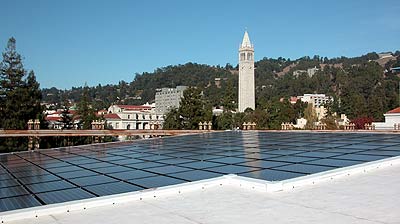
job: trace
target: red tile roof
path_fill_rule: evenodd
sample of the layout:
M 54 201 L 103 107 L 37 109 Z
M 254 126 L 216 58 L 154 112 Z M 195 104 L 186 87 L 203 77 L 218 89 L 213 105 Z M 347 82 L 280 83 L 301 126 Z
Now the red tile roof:
M 45 120 L 50 121 L 61 121 L 61 117 L 53 117 L 47 116 L 45 119 Z
M 398 107 L 394 109 L 387 112 L 388 113 L 400 113 L 400 107 Z
M 152 108 L 151 106 L 147 106 L 135 105 L 116 105 L 119 107 L 126 110 L 140 110 L 138 111 L 147 110 L 151 110 Z
M 118 114 L 112 113 L 108 114 L 105 114 L 104 117 L 106 119 L 121 119 Z
M 73 114 L 73 115 L 77 114 L 77 111 L 75 110 L 69 110 L 69 114 Z M 57 114 L 62 114 L 63 110 L 59 110 L 55 112 L 50 115 Z

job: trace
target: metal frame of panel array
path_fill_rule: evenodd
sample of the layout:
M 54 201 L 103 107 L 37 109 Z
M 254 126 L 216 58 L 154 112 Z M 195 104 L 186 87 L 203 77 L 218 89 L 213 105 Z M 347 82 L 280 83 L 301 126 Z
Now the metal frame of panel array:
M 257 132 L 222 132 L 206 134 L 152 139 L 127 144 L 109 144 L 90 146 L 83 146 L 7 154 L 0 155 L 0 212 L 4 211 L 121 193 L 205 179 L 233 173 L 238 175 L 272 181 L 278 181 L 353 165 L 400 155 L 400 138 L 394 134 L 352 133 Z

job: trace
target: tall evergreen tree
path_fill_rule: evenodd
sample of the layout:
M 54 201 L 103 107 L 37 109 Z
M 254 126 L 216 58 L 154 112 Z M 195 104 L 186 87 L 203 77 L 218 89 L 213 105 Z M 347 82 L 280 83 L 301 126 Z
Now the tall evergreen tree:
M 233 87 L 233 82 L 230 80 L 228 80 L 224 95 L 222 101 L 222 105 L 224 106 L 224 110 L 227 111 L 232 111 L 236 109 L 237 107 L 235 92 L 234 88 Z
M 179 111 L 183 121 L 183 129 L 198 129 L 198 123 L 205 121 L 211 121 L 212 117 L 211 108 L 207 109 L 202 96 L 202 92 L 200 89 L 191 87 L 184 91 L 183 97 L 178 111 Z
M 27 126 L 27 120 L 32 119 L 41 118 L 42 108 L 40 104 L 41 100 L 41 92 L 39 88 L 39 84 L 36 79 L 34 72 L 32 71 L 27 75 L 26 71 L 23 67 L 21 56 L 16 50 L 16 41 L 14 38 L 10 38 L 6 48 L 2 55 L 3 59 L 0 65 L 0 128 L 9 129 L 25 129 Z M 26 139 L 19 138 L 17 139 L 0 139 L 0 151 L 3 150 L 7 151 L 26 147 Z
M 182 129 L 182 124 L 179 112 L 178 113 L 178 109 L 174 108 L 170 110 L 165 117 L 164 123 L 163 125 L 163 129 L 168 130 L 178 130 Z
M 91 129 L 91 124 L 92 122 L 95 118 L 94 112 L 90 105 L 89 98 L 89 89 L 87 85 L 85 83 L 85 87 L 84 87 L 81 99 L 78 104 L 77 106 L 77 110 L 78 114 L 80 117 L 80 124 L 82 129 Z
M 61 113 L 61 123 L 63 124 L 62 129 L 72 129 L 73 127 L 73 115 L 70 113 L 69 108 L 68 106 L 64 106 L 64 108 Z
M 318 121 L 318 120 L 313 104 L 309 103 L 306 108 L 304 112 L 304 117 L 307 121 L 305 128 L 308 129 L 313 129 L 314 127 L 314 122 Z
M 0 94 L 1 98 L 0 105 L 0 114 L 2 118 L 0 122 L 0 127 L 7 129 L 25 129 L 28 120 L 38 118 L 42 111 L 42 107 L 40 106 L 41 98 L 41 93 L 39 88 L 39 84 L 36 80 L 34 72 L 32 71 L 27 75 L 22 63 L 21 55 L 16 52 L 16 41 L 14 38 L 10 38 L 4 53 L 3 54 L 3 60 L 0 65 Z

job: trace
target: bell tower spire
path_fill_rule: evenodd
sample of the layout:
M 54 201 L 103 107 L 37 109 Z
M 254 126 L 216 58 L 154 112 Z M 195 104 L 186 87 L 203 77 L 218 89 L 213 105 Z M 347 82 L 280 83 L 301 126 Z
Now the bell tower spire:
M 248 108 L 255 109 L 255 92 L 254 69 L 254 47 L 251 43 L 247 29 L 244 34 L 242 42 L 239 48 L 239 97 L 238 101 L 239 107 L 239 112 L 244 112 Z

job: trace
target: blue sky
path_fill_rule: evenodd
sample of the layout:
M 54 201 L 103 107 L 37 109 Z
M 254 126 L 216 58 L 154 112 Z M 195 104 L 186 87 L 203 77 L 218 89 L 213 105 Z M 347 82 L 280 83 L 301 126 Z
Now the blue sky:
M 379 52 L 400 50 L 400 0 L 342 0 L 328 1 L 306 0 L 302 1 L 210 0 L 193 1 L 183 0 L 156 1 L 88 0 L 12 0 L 0 0 L 1 10 L 0 42 L 1 52 L 5 48 L 8 38 L 12 36 L 16 38 L 18 52 L 23 55 L 25 68 L 34 70 L 42 88 L 54 87 L 68 89 L 74 86 L 106 84 L 114 84 L 121 80 L 132 81 L 136 73 L 152 72 L 155 68 L 191 62 L 214 65 L 237 64 L 237 51 L 246 27 L 255 46 L 255 57 L 257 61 L 265 57 L 276 58 L 280 56 L 293 59 L 308 55 L 317 55 L 330 57 L 345 56 L 355 56 L 374 51 Z

